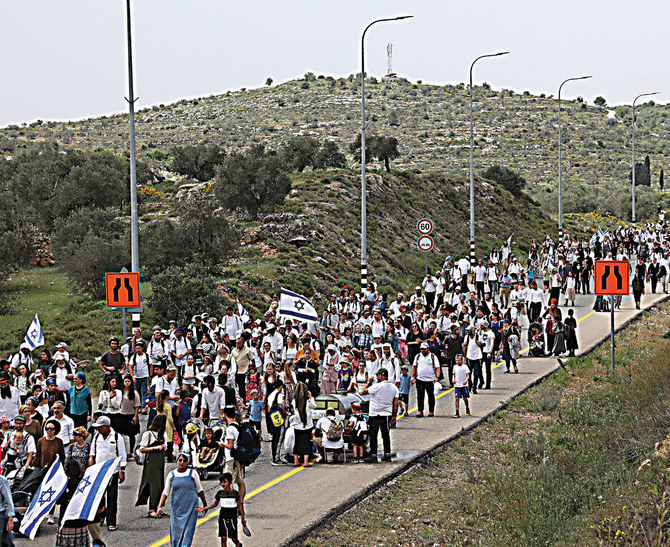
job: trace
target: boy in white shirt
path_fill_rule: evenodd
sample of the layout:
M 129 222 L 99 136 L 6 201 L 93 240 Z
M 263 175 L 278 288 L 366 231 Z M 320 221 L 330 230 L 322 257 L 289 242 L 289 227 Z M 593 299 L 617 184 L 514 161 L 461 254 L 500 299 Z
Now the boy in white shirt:
M 463 356 L 459 354 L 455 358 L 455 364 L 453 372 L 453 381 L 455 385 L 455 418 L 460 417 L 459 410 L 460 399 L 463 398 L 466 409 L 466 415 L 470 416 L 468 382 L 469 382 L 470 372 L 468 366 L 463 363 Z

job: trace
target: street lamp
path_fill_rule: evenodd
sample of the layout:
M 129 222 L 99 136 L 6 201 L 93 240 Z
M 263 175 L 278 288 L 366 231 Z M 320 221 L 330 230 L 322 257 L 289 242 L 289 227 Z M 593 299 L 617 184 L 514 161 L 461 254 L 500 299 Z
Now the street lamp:
M 367 228 L 366 221 L 366 159 L 365 136 L 365 68 L 364 43 L 365 35 L 369 28 L 375 24 L 380 22 L 397 21 L 414 17 L 411 15 L 406 15 L 397 17 L 377 19 L 366 26 L 363 32 L 361 40 L 361 86 L 362 92 L 361 113 L 361 291 L 364 292 L 367 286 L 367 249 L 366 232 Z
M 476 62 L 482 58 L 502 56 L 510 53 L 506 51 L 492 54 L 488 54 L 477 57 L 472 63 L 470 67 L 469 77 L 470 113 L 470 155 L 469 159 L 470 177 L 470 258 L 471 266 L 474 267 L 475 261 L 475 239 L 474 216 L 474 182 L 473 159 L 474 136 L 473 131 L 473 68 Z
M 635 172 L 636 171 L 635 164 L 635 104 L 637 100 L 641 97 L 655 95 L 661 92 L 652 92 L 638 95 L 633 101 L 632 110 L 632 222 L 635 223 L 636 221 L 636 202 L 635 187 L 636 183 Z
M 559 131 L 558 140 L 559 150 L 558 155 L 559 163 L 558 167 L 559 175 L 559 180 L 558 189 L 559 193 L 558 204 L 558 214 L 559 242 L 563 240 L 562 205 L 562 150 L 561 127 L 561 89 L 564 84 L 570 81 L 588 79 L 593 76 L 587 75 L 588 76 L 575 77 L 566 79 L 560 84 L 558 94 L 558 125 Z

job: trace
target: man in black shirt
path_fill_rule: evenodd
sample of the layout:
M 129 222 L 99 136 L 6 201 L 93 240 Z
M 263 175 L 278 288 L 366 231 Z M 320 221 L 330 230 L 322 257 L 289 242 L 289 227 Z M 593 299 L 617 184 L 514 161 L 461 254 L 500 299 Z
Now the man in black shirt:
M 124 355 L 119 350 L 119 338 L 115 336 L 110 338 L 110 350 L 105 353 L 101 358 L 100 367 L 104 374 L 104 379 L 105 383 L 109 378 L 115 377 L 117 380 L 117 385 L 120 385 L 122 376 L 126 368 L 126 363 Z

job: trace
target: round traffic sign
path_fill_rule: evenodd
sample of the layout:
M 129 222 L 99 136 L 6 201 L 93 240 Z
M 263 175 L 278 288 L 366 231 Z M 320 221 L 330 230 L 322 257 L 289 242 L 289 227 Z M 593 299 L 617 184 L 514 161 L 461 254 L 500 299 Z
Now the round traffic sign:
M 417 229 L 420 234 L 425 235 L 430 234 L 433 230 L 433 222 L 429 219 L 420 219 L 417 224 Z
M 433 238 L 427 235 L 424 235 L 419 238 L 417 243 L 419 250 L 426 252 L 430 251 L 433 248 L 434 244 Z

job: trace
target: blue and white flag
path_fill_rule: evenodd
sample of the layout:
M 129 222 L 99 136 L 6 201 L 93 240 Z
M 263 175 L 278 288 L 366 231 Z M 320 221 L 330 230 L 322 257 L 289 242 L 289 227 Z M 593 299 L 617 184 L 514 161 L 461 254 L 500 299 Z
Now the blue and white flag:
M 593 234 L 589 242 L 589 246 L 592 247 L 594 246 L 597 240 L 597 234 Z
M 47 516 L 51 509 L 66 489 L 68 480 L 59 456 L 56 456 L 56 460 L 49 468 L 32 500 L 30 505 L 22 521 L 19 529 L 22 534 L 33 540 L 43 519 Z
M 598 228 L 598 236 L 603 237 L 607 236 L 609 234 L 609 230 L 607 230 L 603 232 L 601 228 L 599 226 Z
M 507 242 L 506 240 L 507 246 L 511 246 L 511 244 L 513 239 L 514 233 L 512 233 L 508 239 L 507 238 Z
M 246 322 L 250 321 L 250 317 L 247 311 L 243 306 L 239 300 L 238 298 L 237 300 L 237 305 L 238 311 L 240 318 L 243 322 L 244 323 L 248 323 Z
M 301 319 L 302 321 L 315 322 L 319 319 L 318 313 L 313 305 L 308 299 L 301 295 L 290 291 L 281 287 L 279 310 L 279 315 L 288 317 Z
M 42 329 L 37 314 L 36 314 L 25 336 L 25 342 L 30 346 L 31 350 L 44 345 L 44 337 Z
M 62 522 L 79 519 L 93 521 L 102 497 L 111 479 L 119 465 L 121 458 L 117 457 L 95 465 L 88 467 L 68 505 L 64 515 L 60 518 Z

